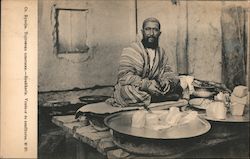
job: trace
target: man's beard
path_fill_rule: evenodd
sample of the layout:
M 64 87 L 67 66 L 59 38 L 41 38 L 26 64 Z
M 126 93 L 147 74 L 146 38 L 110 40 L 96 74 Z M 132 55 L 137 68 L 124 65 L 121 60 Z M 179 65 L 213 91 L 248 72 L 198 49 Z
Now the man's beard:
M 142 39 L 142 43 L 146 49 L 147 48 L 156 49 L 158 46 L 158 38 L 152 37 L 146 37 Z M 154 38 L 154 41 L 153 42 L 149 42 L 149 38 Z

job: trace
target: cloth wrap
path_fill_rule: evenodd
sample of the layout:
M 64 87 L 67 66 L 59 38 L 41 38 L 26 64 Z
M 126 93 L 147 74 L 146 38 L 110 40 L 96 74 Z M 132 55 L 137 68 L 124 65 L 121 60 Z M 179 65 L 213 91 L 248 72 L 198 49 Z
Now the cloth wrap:
M 151 96 L 147 89 L 150 84 L 150 80 L 154 80 L 163 88 L 166 84 L 167 88 L 162 94 L 169 94 L 174 91 L 174 90 L 179 83 L 179 79 L 172 70 L 168 63 L 168 59 L 166 55 L 164 50 L 160 47 L 156 48 L 156 52 L 152 68 L 150 68 L 149 63 L 150 63 L 148 54 L 141 41 L 137 40 L 137 42 L 132 43 L 130 47 L 123 49 L 121 56 L 119 68 L 118 73 L 118 81 L 114 89 L 115 89 L 112 98 L 106 100 L 106 102 L 114 106 L 122 107 L 133 106 L 148 106 L 151 101 Z

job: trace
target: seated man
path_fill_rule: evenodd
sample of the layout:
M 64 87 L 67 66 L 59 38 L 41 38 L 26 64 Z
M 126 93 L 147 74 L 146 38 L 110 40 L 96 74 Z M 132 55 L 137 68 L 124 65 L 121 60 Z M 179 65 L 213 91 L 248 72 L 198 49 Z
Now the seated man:
M 141 31 L 143 36 L 142 40 L 138 40 L 135 44 L 134 42 L 130 47 L 124 49 L 121 56 L 120 64 L 118 74 L 118 81 L 115 87 L 115 90 L 112 98 L 108 99 L 107 102 L 114 106 L 124 107 L 131 106 L 148 106 L 152 102 L 162 102 L 168 100 L 178 100 L 182 93 L 182 88 L 179 83 L 179 78 L 173 72 L 171 68 L 168 64 L 168 59 L 163 49 L 159 47 L 159 37 L 161 33 L 160 29 L 161 27 L 160 22 L 155 18 L 149 18 L 144 20 Z

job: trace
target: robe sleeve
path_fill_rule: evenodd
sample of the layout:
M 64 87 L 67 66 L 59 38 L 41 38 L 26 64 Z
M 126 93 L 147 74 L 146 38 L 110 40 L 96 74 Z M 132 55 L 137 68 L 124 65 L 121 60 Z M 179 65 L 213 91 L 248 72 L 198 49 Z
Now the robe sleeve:
M 139 53 L 134 50 L 130 48 L 125 48 L 127 49 L 124 49 L 122 54 L 121 56 L 119 68 L 118 73 L 118 81 L 122 86 L 129 85 L 137 87 L 141 88 L 139 89 L 141 90 L 147 90 L 147 89 L 151 83 L 149 79 L 145 78 L 142 78 L 143 68 L 143 64 L 144 62 L 142 57 Z
M 161 87 L 168 87 L 164 89 L 167 91 L 165 92 L 169 92 L 172 88 L 173 90 L 178 84 L 179 86 L 179 78 L 176 74 L 176 73 L 173 72 L 172 68 L 168 63 L 168 58 L 165 53 L 163 49 L 162 52 L 163 50 L 163 55 L 162 59 L 163 58 L 162 62 L 161 71 L 158 77 L 158 79 L 157 79 Z
M 149 105 L 151 100 L 151 96 L 146 91 L 149 86 L 151 82 L 151 81 L 146 78 L 143 78 L 143 70 L 144 60 L 141 54 L 134 49 L 132 48 L 125 48 L 122 53 L 119 65 L 118 74 L 118 83 L 116 84 L 112 100 L 109 100 L 108 103 L 114 106 L 119 106 L 123 107 L 132 106 L 145 106 Z

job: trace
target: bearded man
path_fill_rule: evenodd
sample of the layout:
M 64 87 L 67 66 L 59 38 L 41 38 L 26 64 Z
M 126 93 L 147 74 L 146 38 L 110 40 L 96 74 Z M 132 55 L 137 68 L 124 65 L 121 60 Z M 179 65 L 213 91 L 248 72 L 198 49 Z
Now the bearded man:
M 182 93 L 182 88 L 179 83 L 179 78 L 174 73 L 168 63 L 168 59 L 163 48 L 159 47 L 159 38 L 161 34 L 160 30 L 161 26 L 160 22 L 155 18 L 148 18 L 144 20 L 141 31 L 143 36 L 142 40 L 132 43 L 130 47 L 124 49 L 121 56 L 120 64 L 118 72 L 118 81 L 115 87 L 114 93 L 112 98 L 105 101 L 114 106 L 124 107 L 131 106 L 147 106 L 153 102 L 162 102 L 168 100 L 178 100 Z

